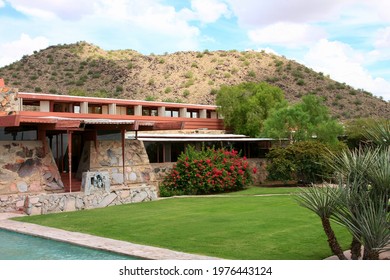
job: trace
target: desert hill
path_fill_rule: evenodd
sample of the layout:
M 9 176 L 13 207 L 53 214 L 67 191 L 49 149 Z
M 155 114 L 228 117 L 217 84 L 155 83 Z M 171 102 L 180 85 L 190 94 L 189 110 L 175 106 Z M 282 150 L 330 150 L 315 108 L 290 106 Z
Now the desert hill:
M 281 88 L 285 93 L 286 99 L 292 102 L 298 101 L 303 95 L 310 93 L 323 97 L 326 105 L 330 108 L 333 115 L 341 119 L 361 117 L 390 117 L 390 103 L 375 97 L 370 93 L 335 81 L 296 62 L 280 56 L 264 52 L 246 51 L 240 52 L 235 50 L 227 51 L 180 52 L 161 55 L 143 55 L 133 50 L 125 50 L 107 51 L 86 42 L 79 42 L 74 44 L 52 46 L 28 56 L 24 56 L 21 60 L 0 69 L 0 77 L 4 78 L 7 85 L 15 87 L 21 91 L 81 95 L 176 102 L 207 104 L 214 104 L 216 91 L 224 84 L 232 85 L 250 81 L 256 82 L 265 81 Z

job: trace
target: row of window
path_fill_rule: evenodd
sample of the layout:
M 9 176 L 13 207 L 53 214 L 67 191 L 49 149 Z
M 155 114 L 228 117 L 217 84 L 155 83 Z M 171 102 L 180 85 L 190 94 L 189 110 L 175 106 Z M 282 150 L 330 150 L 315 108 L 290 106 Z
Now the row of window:
M 200 149 L 204 146 L 207 147 L 221 148 L 232 149 L 239 151 L 242 156 L 246 156 L 248 158 L 264 158 L 270 149 L 271 141 L 249 142 L 215 142 L 211 141 L 209 142 L 144 142 L 145 147 L 149 158 L 150 163 L 176 162 L 181 153 L 185 151 L 186 147 L 190 145 Z
M 55 103 L 53 106 L 53 112 L 66 112 L 81 113 L 81 107 L 79 104 L 75 105 L 63 103 Z M 93 104 L 88 104 L 88 114 L 108 114 L 108 106 L 97 105 Z M 116 114 L 121 115 L 135 115 L 135 110 L 133 106 L 126 107 L 122 106 L 116 106 Z M 158 116 L 158 107 L 144 107 L 143 105 L 141 112 L 143 116 Z M 183 117 L 185 116 L 180 116 L 180 109 L 176 108 L 166 108 L 164 114 L 165 117 Z M 190 118 L 199 118 L 200 114 L 199 110 L 195 109 L 187 109 L 186 115 L 185 117 Z M 206 113 L 206 118 L 211 118 L 211 111 L 207 110 Z

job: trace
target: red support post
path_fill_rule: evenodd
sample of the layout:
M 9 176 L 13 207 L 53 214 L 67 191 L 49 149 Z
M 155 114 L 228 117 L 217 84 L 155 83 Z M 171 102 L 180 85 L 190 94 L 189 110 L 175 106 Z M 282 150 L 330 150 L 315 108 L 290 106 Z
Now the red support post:
M 72 131 L 67 130 L 68 138 L 68 152 L 69 170 L 69 184 L 70 194 L 72 191 Z
M 123 171 L 123 184 L 125 184 L 125 177 L 126 179 L 125 172 L 125 140 L 126 130 L 124 129 L 121 130 L 122 147 L 122 155 Z

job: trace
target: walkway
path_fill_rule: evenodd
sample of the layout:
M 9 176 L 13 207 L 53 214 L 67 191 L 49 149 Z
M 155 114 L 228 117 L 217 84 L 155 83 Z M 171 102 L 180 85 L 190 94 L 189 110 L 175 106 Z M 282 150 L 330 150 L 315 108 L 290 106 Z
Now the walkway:
M 21 214 L 7 213 L 0 213 L 0 228 L 22 233 L 46 238 L 70 243 L 91 248 L 106 250 L 113 252 L 147 259 L 164 260 L 217 260 L 218 258 L 179 252 L 167 249 L 135 244 L 128 242 L 122 241 L 75 232 L 71 232 L 63 230 L 27 223 L 10 220 L 8 219 L 13 217 L 22 216 Z

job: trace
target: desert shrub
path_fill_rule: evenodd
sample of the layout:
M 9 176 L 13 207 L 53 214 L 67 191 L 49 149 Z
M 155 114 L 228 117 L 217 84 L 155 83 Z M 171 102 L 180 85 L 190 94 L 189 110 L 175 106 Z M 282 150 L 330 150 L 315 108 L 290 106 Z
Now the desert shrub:
M 285 147 L 275 147 L 268 153 L 267 157 L 269 161 L 267 165 L 268 177 L 269 180 L 288 181 L 292 180 L 304 183 L 317 183 L 332 179 L 333 173 L 328 161 L 330 153 L 337 153 L 343 149 L 344 145 L 340 144 L 331 146 L 317 141 L 300 141 Z
M 256 172 L 256 170 L 250 171 L 248 165 L 246 158 L 241 157 L 236 150 L 229 151 L 224 149 L 203 148 L 197 151 L 194 147 L 190 146 L 180 155 L 176 163 L 170 173 L 164 179 L 160 187 L 160 196 L 185 195 L 192 195 L 220 193 L 241 190 L 248 184 L 252 182 L 251 171 Z

